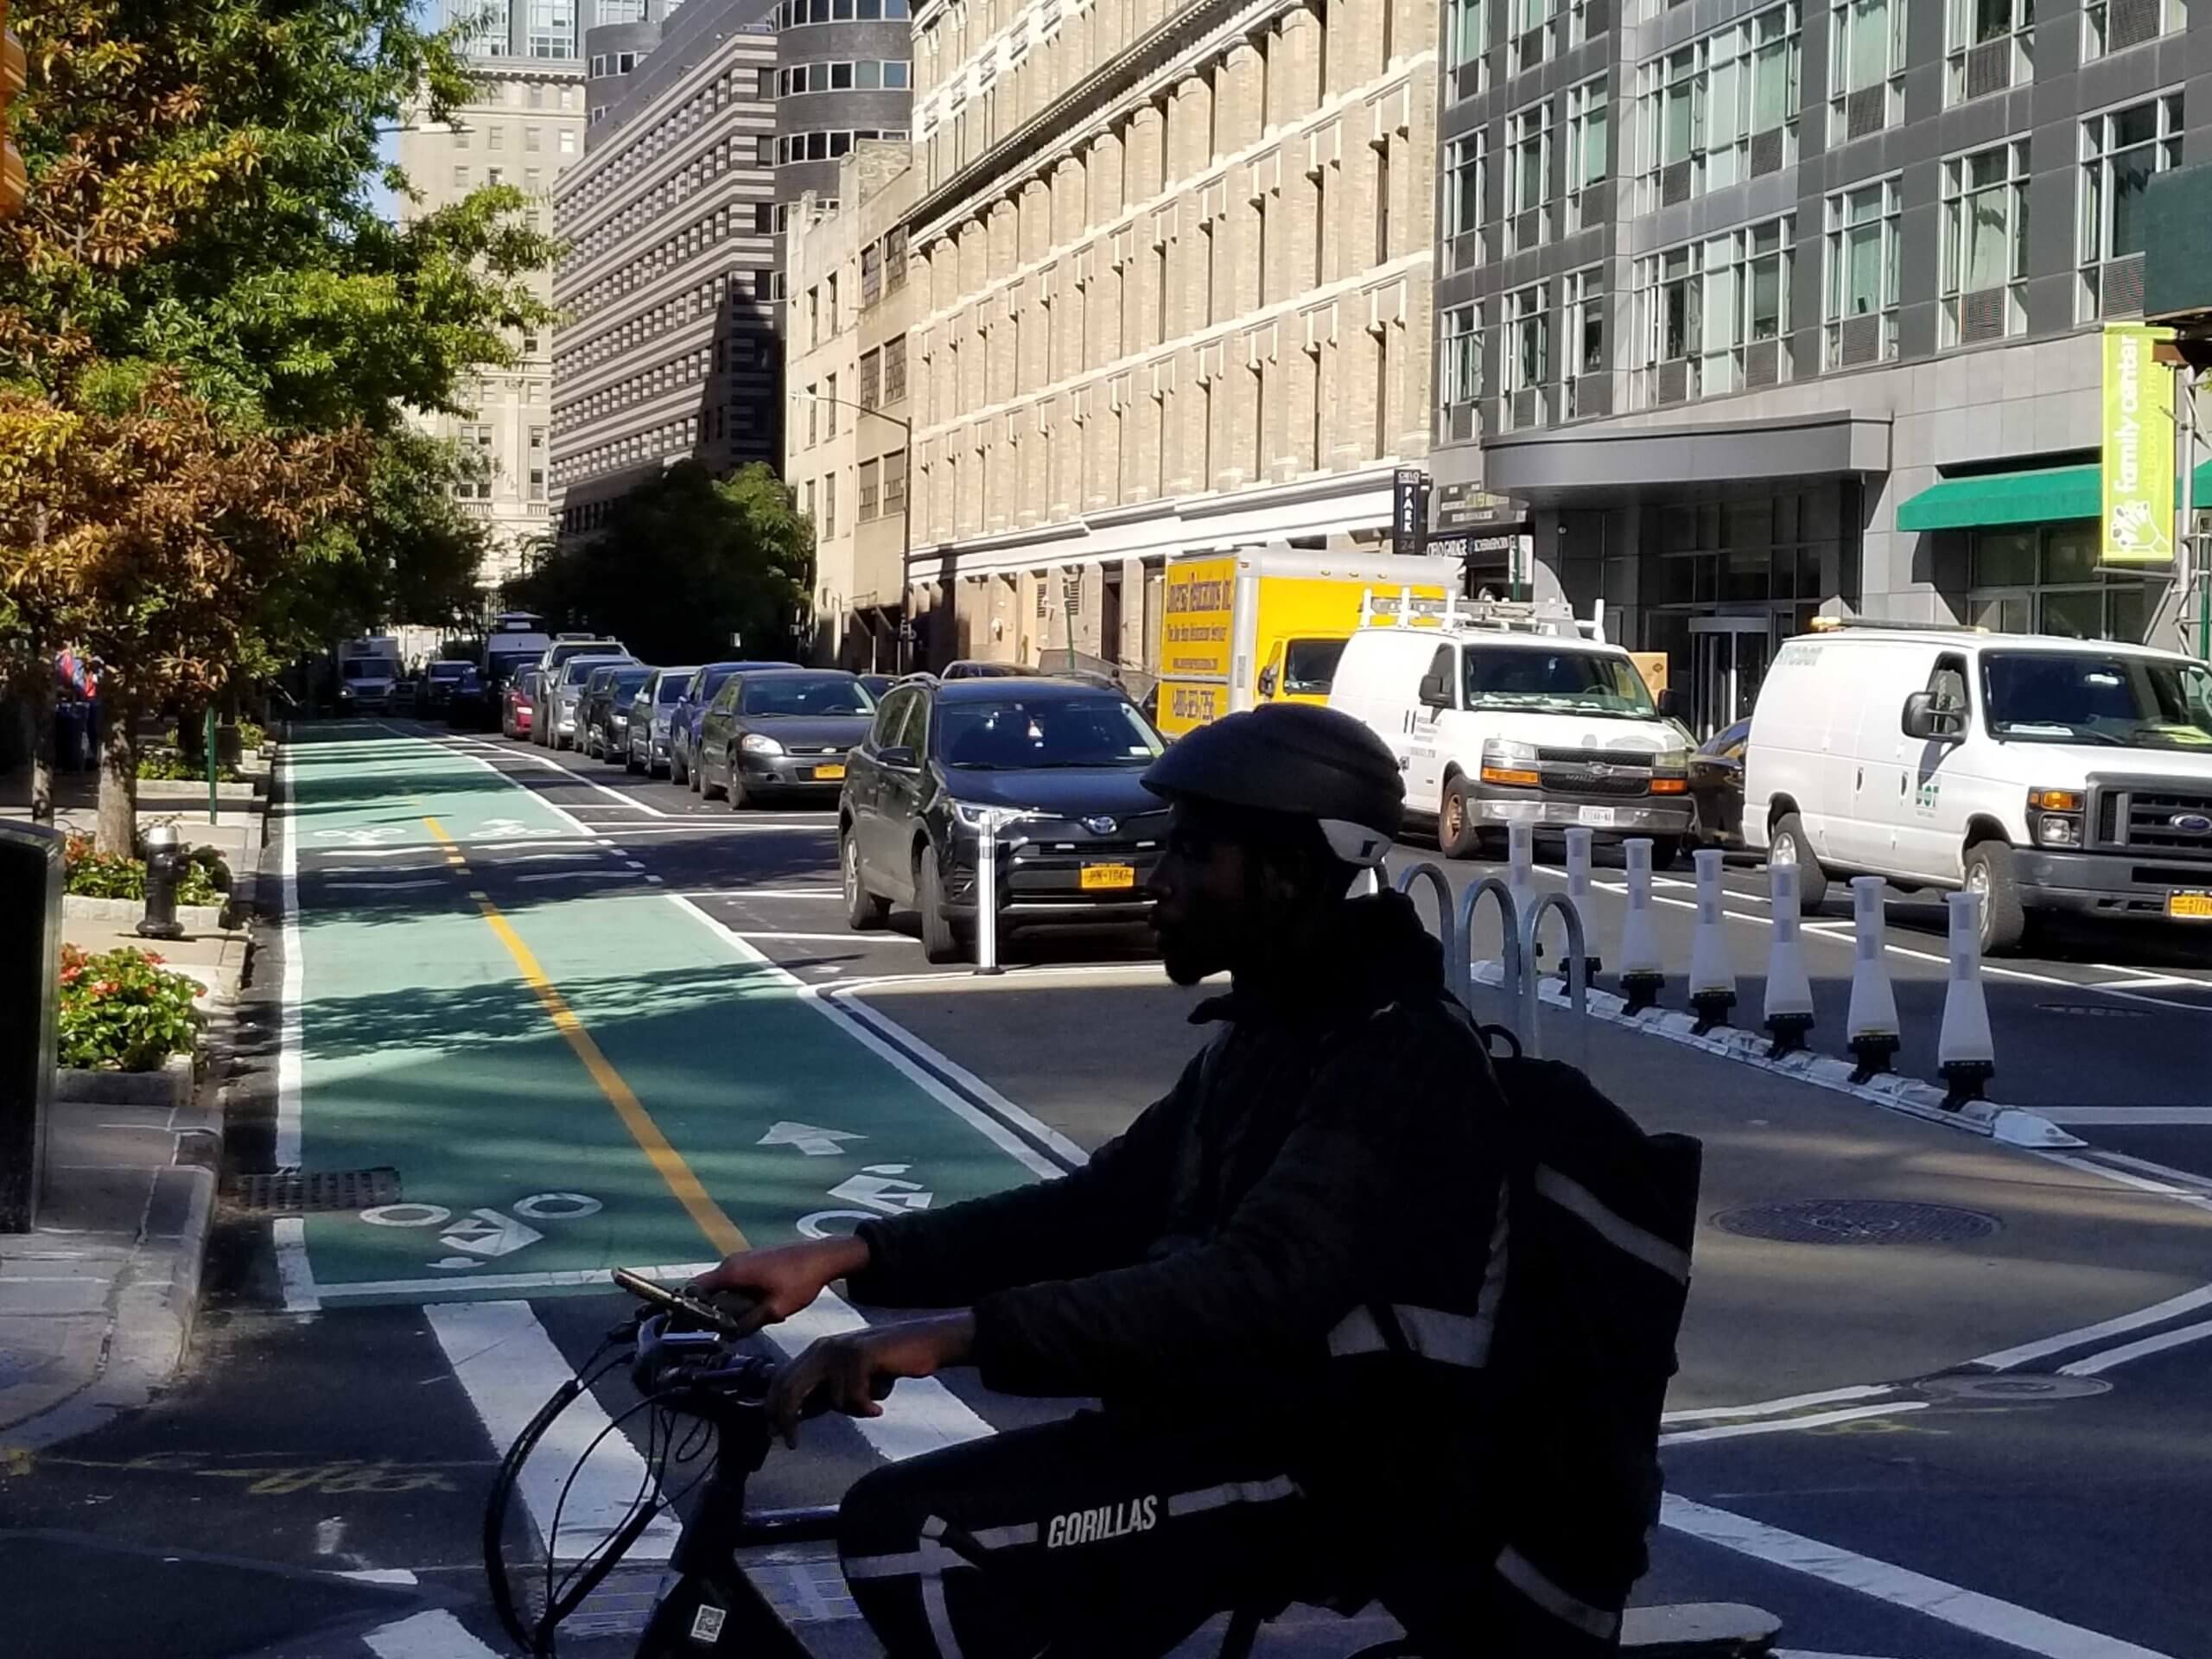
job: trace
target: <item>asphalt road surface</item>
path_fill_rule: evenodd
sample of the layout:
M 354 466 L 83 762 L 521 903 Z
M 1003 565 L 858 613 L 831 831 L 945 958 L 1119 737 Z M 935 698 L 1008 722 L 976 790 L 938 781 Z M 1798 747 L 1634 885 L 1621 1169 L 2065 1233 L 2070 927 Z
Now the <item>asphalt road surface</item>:
M 156 1406 L 75 1442 L 0 1456 L 0 1651 L 54 1659 L 130 1653 L 473 1658 L 508 1650 L 486 1608 L 476 1537 L 484 1493 L 505 1442 L 626 1309 L 601 1275 L 616 1263 L 685 1270 L 721 1253 L 1054 1175 L 1163 1091 L 1200 1039 L 1185 1022 L 1200 995 L 1166 986 L 1141 936 L 1106 933 L 1020 942 L 1002 978 L 927 966 L 906 916 L 871 936 L 843 928 L 829 810 L 733 810 L 576 757 L 394 721 L 304 728 L 284 762 L 288 802 L 268 868 L 290 903 L 258 954 L 249 1007 L 255 1071 L 233 1111 L 231 1156 L 244 1167 L 394 1173 L 395 1185 L 296 1219 L 227 1212 L 190 1374 Z M 1665 1451 L 1670 1492 L 1640 1601 L 1745 1601 L 1780 1616 L 1789 1651 L 1871 1659 L 2200 1659 L 2212 1651 L 2202 1519 L 2212 1490 L 2212 977 L 2199 943 L 2121 936 L 2076 939 L 1989 976 L 2001 1099 L 2044 1112 L 2088 1144 L 2055 1155 L 2019 1150 L 1618 1027 L 1574 1033 L 1592 1074 L 1645 1121 L 1705 1140 L 1707 1220 Z M 824 1420 L 759 1479 L 764 1503 L 828 1503 L 875 1462 L 1058 1414 L 957 1376 L 898 1390 L 880 1421 Z M 570 1558 L 628 1509 L 649 1449 L 619 1376 L 586 1395 L 579 1446 L 613 1424 L 564 1498 L 565 1464 L 531 1472 L 510 1537 L 519 1559 Z M 1931 1076 L 1943 973 L 1939 908 L 1900 898 L 1885 937 L 1906 1033 L 1903 1068 Z M 756 1564 L 756 1576 L 823 1655 L 870 1654 L 830 1561 L 799 1548 Z M 626 1653 L 676 1529 L 663 1521 L 588 1607 L 563 1653 Z M 1728 874 L 1739 1022 L 1756 1023 L 1767 943 L 1762 872 Z M 1380 1638 L 1388 1624 L 1312 1612 L 1271 1630 L 1262 1652 L 1321 1659 Z M 1839 1051 L 1850 950 L 1809 932 L 1822 1046 Z M 1662 957 L 1688 961 L 1688 868 L 1658 890 Z M 1619 870 L 1600 868 L 1592 929 L 1601 957 L 1618 938 Z M 855 1311 L 836 1305 L 776 1340 L 788 1347 Z

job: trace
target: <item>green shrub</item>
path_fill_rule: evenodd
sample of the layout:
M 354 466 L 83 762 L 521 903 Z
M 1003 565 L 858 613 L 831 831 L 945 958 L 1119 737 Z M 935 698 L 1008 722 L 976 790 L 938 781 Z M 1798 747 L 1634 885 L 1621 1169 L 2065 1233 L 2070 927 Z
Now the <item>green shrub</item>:
M 92 957 L 74 945 L 64 945 L 60 971 L 57 1058 L 63 1067 L 144 1071 L 158 1069 L 171 1053 L 191 1053 L 198 1040 L 199 1016 L 194 1003 L 197 983 L 165 970 L 160 956 L 127 946 Z
M 256 753 L 268 740 L 268 731 L 261 724 L 249 719 L 242 718 L 236 722 L 243 753 Z
M 98 852 L 90 836 L 70 836 L 65 849 L 66 893 L 79 896 L 143 900 L 145 894 L 145 867 L 143 859 Z M 232 874 L 219 850 L 209 846 L 192 849 L 176 889 L 175 903 L 190 906 L 219 906 L 232 885 Z
M 177 748 L 155 745 L 141 752 L 137 765 L 137 775 L 142 780 L 204 781 L 207 775 L 205 763 L 189 763 Z M 234 766 L 219 761 L 216 769 L 217 782 L 241 782 L 241 778 Z

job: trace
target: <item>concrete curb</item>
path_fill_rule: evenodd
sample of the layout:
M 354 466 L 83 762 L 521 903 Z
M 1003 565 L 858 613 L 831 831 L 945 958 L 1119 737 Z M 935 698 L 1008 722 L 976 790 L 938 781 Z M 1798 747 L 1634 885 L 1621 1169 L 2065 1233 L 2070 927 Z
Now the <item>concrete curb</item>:
M 108 923 L 136 923 L 146 912 L 143 899 L 65 894 L 63 901 L 64 920 Z M 224 931 L 224 918 L 232 905 L 219 906 L 176 906 L 175 918 L 188 934 L 199 935 Z M 146 947 L 159 950 L 160 941 L 147 940 Z
M 1766 1053 L 1771 1040 L 1764 1032 L 1720 1027 L 1704 1035 L 1696 1034 L 1694 1016 L 1682 1010 L 1652 1008 L 1630 1016 L 1622 996 L 1593 988 L 1587 991 L 1587 1014 L 1608 1023 L 1657 1036 L 1817 1087 L 1843 1093 L 1889 1110 L 2012 1145 L 2041 1148 L 2079 1147 L 2088 1144 L 2038 1114 L 1989 1102 L 1968 1102 L 1955 1111 L 1943 1108 L 1944 1091 L 1920 1079 L 1892 1074 L 1878 1074 L 1863 1084 L 1853 1082 L 1851 1061 L 1802 1050 L 1775 1060 Z M 1548 976 L 1539 981 L 1538 997 L 1546 1007 L 1566 1013 L 1571 1006 L 1564 982 Z M 1503 964 L 1495 959 L 1472 964 L 1475 982 L 1496 988 L 1503 982 Z
M 141 779 L 137 782 L 137 799 L 140 806 L 205 804 L 207 798 L 207 786 L 204 780 L 155 779 Z M 249 779 L 245 781 L 219 783 L 214 786 L 217 803 L 252 803 L 263 791 L 258 780 Z

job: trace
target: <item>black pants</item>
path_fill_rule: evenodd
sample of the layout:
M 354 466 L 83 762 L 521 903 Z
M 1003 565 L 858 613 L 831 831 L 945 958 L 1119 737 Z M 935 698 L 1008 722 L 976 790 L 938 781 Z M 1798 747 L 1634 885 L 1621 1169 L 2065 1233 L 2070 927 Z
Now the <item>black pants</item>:
M 1414 1637 L 1426 1659 L 1570 1659 L 1586 1651 L 1478 1567 L 1491 1554 L 1458 1528 L 1402 1528 L 1385 1516 L 1328 1516 L 1281 1471 L 1279 1460 L 1226 1429 L 1085 1412 L 1065 1421 L 1004 1433 L 873 1471 L 853 1486 L 842 1506 L 840 1548 L 852 1593 L 893 1659 L 1157 1659 L 1216 1614 L 1250 1606 L 1270 1615 L 1292 1602 L 1356 1604 L 1373 1593 Z M 1363 1565 L 1357 1539 L 1395 1536 Z

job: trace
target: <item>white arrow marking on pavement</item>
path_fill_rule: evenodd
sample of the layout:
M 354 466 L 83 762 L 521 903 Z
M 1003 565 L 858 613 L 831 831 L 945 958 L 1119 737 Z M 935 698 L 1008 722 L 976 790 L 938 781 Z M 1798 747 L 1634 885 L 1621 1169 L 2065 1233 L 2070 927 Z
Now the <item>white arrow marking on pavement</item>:
M 901 1164 L 888 1164 L 871 1166 L 829 1191 L 831 1198 L 868 1206 L 887 1214 L 895 1214 L 903 1210 L 921 1210 L 929 1207 L 934 1194 L 916 1183 L 892 1178 L 903 1175 L 912 1166 Z
M 841 1149 L 839 1143 L 867 1138 L 864 1135 L 821 1128 L 798 1122 L 781 1121 L 773 1125 L 756 1144 L 761 1146 L 795 1146 L 809 1156 L 838 1155 Z
M 488 1259 L 512 1254 L 541 1239 L 543 1235 L 519 1220 L 487 1207 L 475 1209 L 471 1217 L 454 1224 L 440 1238 L 449 1248 Z
M 480 1268 L 485 1264 L 482 1261 L 467 1256 L 453 1256 L 432 1262 L 427 1264 L 434 1268 L 445 1269 L 471 1269 Z

